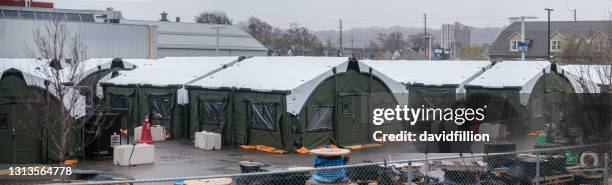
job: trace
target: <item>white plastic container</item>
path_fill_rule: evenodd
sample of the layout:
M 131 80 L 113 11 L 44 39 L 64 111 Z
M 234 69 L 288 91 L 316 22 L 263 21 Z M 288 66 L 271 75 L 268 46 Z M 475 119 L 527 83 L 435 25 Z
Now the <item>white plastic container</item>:
M 125 166 L 129 165 L 129 160 L 131 152 L 134 147 L 131 145 L 121 145 L 113 147 L 113 164 L 116 165 Z
M 114 147 L 113 160 L 114 165 L 126 166 L 131 165 L 148 164 L 154 162 L 155 150 L 154 145 L 142 144 L 137 144 L 136 146 L 130 145 L 120 145 Z
M 134 146 L 134 153 L 130 161 L 130 164 L 134 165 L 143 164 L 147 164 L 154 163 L 155 155 L 155 150 L 154 145 L 144 144 L 138 144 Z
M 153 141 L 164 141 L 165 139 L 164 127 L 159 125 L 152 125 L 151 128 L 151 132 Z M 141 137 L 142 126 L 140 126 L 134 128 L 134 134 L 135 138 L 134 138 L 136 142 L 139 142 Z
M 220 134 L 209 132 L 203 131 L 201 132 L 197 132 L 195 135 L 195 147 L 198 148 L 206 150 L 220 150 L 221 148 L 221 136 Z

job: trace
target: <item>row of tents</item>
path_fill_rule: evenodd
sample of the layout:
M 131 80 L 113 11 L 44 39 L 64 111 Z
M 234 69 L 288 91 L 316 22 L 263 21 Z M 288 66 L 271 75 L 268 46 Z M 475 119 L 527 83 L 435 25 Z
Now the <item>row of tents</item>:
M 224 145 L 263 145 L 291 151 L 301 147 L 313 148 L 325 144 L 348 146 L 373 143 L 371 132 L 379 130 L 390 132 L 407 129 L 418 130 L 429 130 L 431 124 L 419 124 L 415 127 L 399 121 L 391 121 L 378 126 L 372 124 L 371 112 L 373 108 L 406 104 L 412 106 L 440 107 L 475 106 L 468 103 L 471 97 L 478 102 L 478 106 L 487 105 L 486 121 L 504 123 L 516 135 L 539 128 L 554 117 L 563 117 L 563 111 L 550 111 L 544 114 L 543 110 L 564 108 L 569 95 L 589 90 L 581 85 L 576 66 L 561 66 L 545 61 L 390 61 L 358 60 L 342 57 L 168 57 L 154 60 L 136 59 L 91 59 L 83 62 L 83 74 L 78 83 L 68 85 L 75 86 L 75 96 L 82 96 L 85 103 L 74 105 L 63 105 L 52 98 L 33 102 L 30 94 L 54 94 L 45 89 L 45 81 L 49 76 L 42 75 L 37 71 L 45 67 L 45 60 L 33 59 L 0 59 L 0 139 L 13 142 L 1 142 L 0 147 L 9 149 L 0 151 L 0 163 L 13 162 L 37 162 L 50 160 L 49 140 L 38 136 L 45 135 L 45 131 L 29 128 L 25 122 L 40 122 L 35 109 L 23 107 L 38 107 L 45 111 L 65 109 L 77 110 L 73 116 L 81 124 L 85 124 L 89 112 L 97 106 L 123 112 L 120 128 L 133 129 L 148 115 L 153 124 L 163 125 L 170 138 L 193 138 L 194 132 L 207 131 L 221 133 Z

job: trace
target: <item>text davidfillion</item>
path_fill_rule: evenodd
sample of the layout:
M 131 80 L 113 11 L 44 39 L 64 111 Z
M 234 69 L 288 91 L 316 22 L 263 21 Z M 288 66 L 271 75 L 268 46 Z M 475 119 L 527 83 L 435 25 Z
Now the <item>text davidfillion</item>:
M 437 134 L 425 132 L 419 134 L 406 131 L 400 131 L 399 133 L 391 134 L 384 133 L 381 131 L 375 131 L 373 134 L 373 139 L 378 142 L 401 142 L 424 141 L 430 142 L 447 141 L 474 141 L 478 142 L 482 141 L 487 142 L 490 138 L 489 134 L 476 134 L 472 131 L 451 131 L 449 132 L 443 131 Z

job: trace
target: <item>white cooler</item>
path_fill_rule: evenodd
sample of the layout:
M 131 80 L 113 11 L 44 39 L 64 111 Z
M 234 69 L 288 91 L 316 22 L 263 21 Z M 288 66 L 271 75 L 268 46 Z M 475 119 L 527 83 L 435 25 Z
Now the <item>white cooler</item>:
M 152 125 L 151 128 L 151 132 L 153 141 L 164 141 L 165 139 L 165 134 L 164 127 L 159 125 Z M 141 135 L 142 126 L 140 126 L 134 128 L 134 134 L 135 138 L 134 138 L 136 142 L 139 142 Z
M 125 145 L 115 146 L 114 149 L 113 164 L 122 166 L 133 165 L 154 163 L 155 150 L 154 145 L 142 144 L 138 144 L 134 146 L 132 145 Z
M 203 132 L 196 132 L 195 137 L 195 147 L 198 148 L 206 150 L 220 150 L 221 148 L 221 134 L 219 134 L 211 132 L 201 131 Z

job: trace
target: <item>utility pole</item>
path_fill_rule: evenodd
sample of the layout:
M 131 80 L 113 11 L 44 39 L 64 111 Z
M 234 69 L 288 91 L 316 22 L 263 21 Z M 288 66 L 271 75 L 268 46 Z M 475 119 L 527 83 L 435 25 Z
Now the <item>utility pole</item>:
M 343 55 L 343 34 L 342 21 L 340 18 L 339 23 L 339 44 L 340 50 L 339 48 L 339 53 L 338 53 L 341 58 Z
M 512 21 L 520 21 L 521 23 L 521 40 L 518 46 L 517 46 L 521 52 L 521 60 L 523 60 L 524 61 L 526 56 L 527 46 L 525 39 L 525 20 L 528 19 L 537 19 L 537 17 L 532 17 L 522 16 L 520 17 L 510 17 L 509 19 Z
M 422 14 L 424 15 L 424 37 L 427 44 L 428 42 L 428 49 L 427 53 L 429 61 L 430 60 L 432 60 L 431 53 L 431 37 L 428 35 L 427 30 L 427 13 Z
M 215 26 L 217 27 L 213 27 L 210 29 L 215 29 L 216 31 L 216 55 L 219 56 L 220 54 L 220 29 L 225 29 L 225 27 L 221 26 Z
M 428 50 L 429 60 L 432 60 L 432 40 L 431 36 L 427 36 L 428 40 Z
M 573 13 L 574 21 L 577 21 L 577 10 L 575 9 L 573 9 Z
M 544 10 L 547 11 L 548 18 L 547 23 L 548 28 L 547 29 L 547 55 L 548 53 L 547 58 L 550 62 L 551 58 L 551 46 L 550 48 L 551 42 L 551 38 L 550 19 L 551 11 L 555 11 L 553 9 L 547 8 Z

